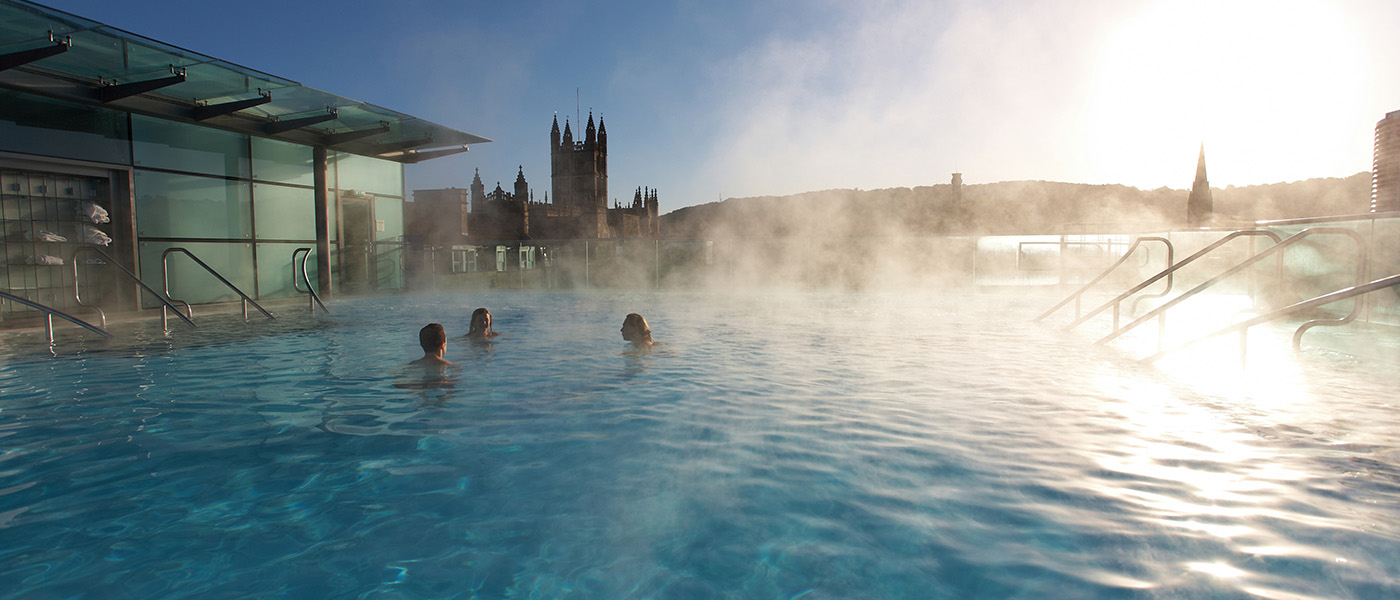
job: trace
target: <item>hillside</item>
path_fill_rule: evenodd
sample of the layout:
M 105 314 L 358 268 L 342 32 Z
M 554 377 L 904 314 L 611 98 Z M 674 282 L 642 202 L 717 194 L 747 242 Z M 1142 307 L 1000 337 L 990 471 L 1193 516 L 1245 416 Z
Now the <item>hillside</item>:
M 1036 181 L 1018 181 L 963 186 L 961 206 L 955 206 L 950 184 L 874 190 L 828 190 L 777 197 L 737 198 L 679 209 L 660 217 L 665 237 L 773 237 L 925 235 L 967 233 L 993 234 L 1147 230 L 1183 226 L 1188 191 L 1165 188 L 1145 190 L 1119 185 L 1095 185 Z M 1364 213 L 1369 209 L 1370 174 L 1365 172 L 1343 178 L 1320 178 L 1296 182 L 1212 189 L 1217 217 L 1226 221 L 1253 221 Z

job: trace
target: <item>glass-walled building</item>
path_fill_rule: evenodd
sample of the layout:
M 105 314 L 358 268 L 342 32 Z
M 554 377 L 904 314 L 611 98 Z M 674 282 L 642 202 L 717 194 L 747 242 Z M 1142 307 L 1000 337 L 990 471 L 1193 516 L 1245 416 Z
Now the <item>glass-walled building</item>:
M 490 140 L 165 44 L 29 2 L 0 0 L 0 250 L 0 290 L 81 316 L 83 304 L 114 310 L 156 305 L 119 267 L 137 274 L 148 286 L 161 291 L 168 275 L 170 296 L 196 304 L 237 300 L 238 296 L 172 247 L 191 252 L 252 297 L 260 299 L 294 296 L 292 255 L 299 247 L 312 249 L 307 266 L 312 284 L 323 295 L 393 289 L 405 286 L 403 165 L 466 151 L 467 145 Z M 0 301 L 0 319 L 38 314 L 20 304 Z

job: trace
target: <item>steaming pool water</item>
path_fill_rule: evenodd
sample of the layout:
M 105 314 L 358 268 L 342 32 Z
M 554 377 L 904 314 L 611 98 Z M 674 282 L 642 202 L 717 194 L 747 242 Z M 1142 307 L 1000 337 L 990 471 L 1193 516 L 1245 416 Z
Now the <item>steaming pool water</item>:
M 1054 298 L 969 291 L 937 294 L 821 293 L 778 295 L 499 293 L 343 300 L 328 317 L 282 306 L 275 322 L 208 316 L 197 331 L 131 324 L 114 342 L 61 335 L 53 356 L 36 334 L 6 337 L 0 384 L 0 595 L 9 598 L 1092 598 L 1147 597 L 1379 598 L 1400 596 L 1400 428 L 1390 376 L 1368 362 L 1319 351 L 1226 370 L 1195 363 L 1171 368 L 1139 364 L 1129 353 L 1028 321 Z M 418 357 L 416 329 L 432 320 L 449 329 L 448 359 L 463 365 L 451 389 L 395 388 L 398 367 Z M 630 351 L 617 334 L 624 314 L 644 313 L 661 345 L 647 352 Z M 459 339 L 475 306 L 491 307 L 500 339 L 485 346 Z

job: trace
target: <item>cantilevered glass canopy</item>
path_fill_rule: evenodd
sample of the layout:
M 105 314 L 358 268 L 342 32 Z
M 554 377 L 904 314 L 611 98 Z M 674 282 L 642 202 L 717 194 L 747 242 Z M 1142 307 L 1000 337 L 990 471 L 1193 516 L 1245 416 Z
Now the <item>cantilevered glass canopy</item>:
M 40 95 L 341 151 L 409 163 L 466 151 L 468 145 L 492 140 L 422 120 L 413 116 L 317 90 L 292 81 L 170 45 L 24 0 L 0 0 L 0 87 Z

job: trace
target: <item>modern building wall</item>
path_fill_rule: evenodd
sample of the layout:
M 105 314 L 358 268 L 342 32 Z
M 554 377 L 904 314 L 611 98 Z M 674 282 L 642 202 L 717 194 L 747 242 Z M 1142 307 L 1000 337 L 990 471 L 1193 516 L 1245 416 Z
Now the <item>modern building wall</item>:
M 97 247 L 137 271 L 146 285 L 162 290 L 162 255 L 168 248 L 185 247 L 251 296 L 260 299 L 293 296 L 291 254 L 296 248 L 317 246 L 313 147 L 0 89 L 0 173 L 3 177 L 0 240 L 6 259 L 0 267 L 0 289 L 32 295 L 34 300 L 59 308 L 73 308 L 73 259 L 78 259 L 84 302 L 135 301 L 106 265 L 86 264 L 97 255 L 79 251 L 86 226 L 104 232 L 113 242 Z M 396 162 L 331 151 L 327 153 L 328 221 L 333 290 L 397 289 L 403 287 L 403 166 Z M 170 296 L 193 303 L 232 301 L 238 297 L 184 256 L 172 255 L 169 262 Z M 84 200 L 95 202 L 110 214 L 108 223 L 92 223 L 77 213 Z M 29 309 L 6 302 L 0 317 L 28 313 Z M 67 239 L 56 243 L 33 239 L 39 230 Z M 64 264 L 27 264 L 44 255 L 62 260 Z M 152 297 L 139 300 L 144 307 L 159 306 Z

